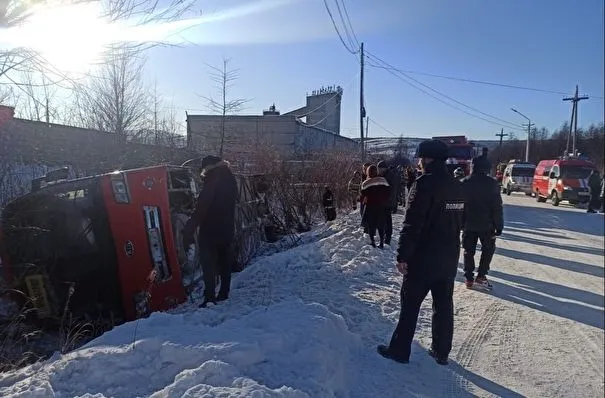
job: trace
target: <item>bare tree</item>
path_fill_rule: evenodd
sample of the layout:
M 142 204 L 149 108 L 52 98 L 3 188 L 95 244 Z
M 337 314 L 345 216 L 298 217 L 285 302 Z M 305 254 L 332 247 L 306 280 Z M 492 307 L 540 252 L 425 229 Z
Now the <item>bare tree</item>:
M 146 127 L 135 132 L 129 135 L 129 140 L 132 142 L 160 145 L 171 147 L 181 147 L 185 146 L 185 137 L 182 130 L 182 125 L 178 120 L 174 106 L 167 106 L 164 99 L 155 86 L 149 98 L 150 108 L 146 120 Z
M 223 59 L 221 68 L 206 64 L 210 70 L 209 73 L 211 80 L 215 83 L 220 95 L 219 100 L 215 100 L 210 96 L 200 96 L 208 101 L 208 107 L 210 111 L 221 115 L 221 130 L 219 156 L 222 157 L 225 138 L 225 127 L 226 115 L 233 114 L 240 112 L 243 108 L 250 100 L 241 98 L 235 99 L 228 99 L 229 90 L 234 86 L 234 82 L 240 77 L 239 73 L 239 69 L 229 69 L 229 59 Z
M 16 113 L 20 116 L 30 120 L 43 121 L 50 123 L 59 119 L 59 112 L 55 105 L 55 100 L 58 90 L 58 86 L 49 81 L 48 77 L 43 73 L 35 73 L 31 70 L 23 73 L 22 79 L 23 85 L 16 86 L 21 94 L 16 102 Z
M 112 54 L 107 62 L 100 67 L 99 75 L 91 79 L 88 84 L 80 85 L 75 92 L 74 110 L 74 122 L 83 127 L 114 133 L 126 139 L 129 132 L 135 131 L 146 128 L 147 117 L 150 107 L 150 97 L 149 92 L 142 79 L 142 71 L 145 63 L 138 54 L 125 50 L 124 52 Z
M 8 85 L 4 85 L 4 86 L 0 85 L 0 105 L 9 103 L 11 101 L 15 99 L 14 93 L 12 87 Z
M 197 0 L 170 0 L 166 3 L 157 1 L 125 0 L 102 0 L 101 5 L 104 11 L 102 16 L 113 23 L 124 21 L 138 26 L 177 20 L 193 7 Z M 54 67 L 35 50 L 23 47 L 16 47 L 12 48 L 0 48 L 0 77 L 18 87 L 28 84 L 19 80 L 15 75 L 24 72 L 34 72 L 45 73 L 54 77 L 48 79 L 47 84 L 56 84 L 62 82 L 73 83 L 73 78 Z M 46 4 L 47 0 L 0 0 L 0 29 L 10 29 L 26 23 L 32 16 L 36 6 Z M 109 60 L 115 55 L 120 56 L 126 50 L 133 52 L 139 52 L 154 46 L 166 44 L 165 42 L 131 42 L 125 41 L 117 45 L 110 45 L 105 52 Z M 62 5 L 98 1 L 96 0 L 66 0 Z

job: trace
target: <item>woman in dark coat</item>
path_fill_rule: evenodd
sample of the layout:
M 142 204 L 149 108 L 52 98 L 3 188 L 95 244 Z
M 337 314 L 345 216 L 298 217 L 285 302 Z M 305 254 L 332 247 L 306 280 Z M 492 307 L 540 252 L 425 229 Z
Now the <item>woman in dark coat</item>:
M 365 208 L 364 214 L 368 229 L 368 233 L 370 237 L 371 245 L 376 248 L 375 236 L 377 229 L 380 240 L 379 248 L 384 248 L 385 230 L 385 221 L 384 217 L 386 209 L 389 205 L 390 189 L 389 185 L 384 177 L 378 176 L 378 171 L 376 165 L 371 165 L 368 169 L 368 178 L 362 183 L 361 190 L 361 198 Z
M 368 233 L 368 229 L 365 211 L 365 207 L 360 194 L 359 199 L 360 205 L 361 225 L 364 229 L 364 233 Z M 361 183 L 368 179 L 368 169 L 371 165 L 371 163 L 364 163 L 362 167 Z

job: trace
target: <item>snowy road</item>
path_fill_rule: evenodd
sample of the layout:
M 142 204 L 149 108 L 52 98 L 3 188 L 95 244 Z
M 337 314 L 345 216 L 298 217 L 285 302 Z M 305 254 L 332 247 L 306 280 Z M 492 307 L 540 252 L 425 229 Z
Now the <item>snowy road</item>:
M 525 196 L 504 197 L 506 229 L 500 240 L 490 275 L 495 287 L 490 294 L 466 290 L 461 282 L 455 286 L 456 325 L 454 346 L 449 367 L 439 367 L 425 354 L 430 341 L 430 300 L 424 303 L 410 365 L 403 365 L 385 360 L 375 353 L 375 345 L 388 341 L 398 315 L 400 278 L 393 266 L 394 250 L 371 249 L 357 227 L 358 215 L 347 217 L 305 236 L 306 243 L 294 249 L 261 259 L 234 278 L 231 300 L 203 311 L 194 306 L 184 306 L 170 314 L 154 314 L 148 319 L 123 325 L 74 352 L 16 372 L 0 375 L 0 396 L 179 397 L 455 397 L 462 396 L 603 397 L 604 313 L 603 216 L 569 208 L 538 204 Z M 397 216 L 394 223 L 399 229 L 402 217 Z

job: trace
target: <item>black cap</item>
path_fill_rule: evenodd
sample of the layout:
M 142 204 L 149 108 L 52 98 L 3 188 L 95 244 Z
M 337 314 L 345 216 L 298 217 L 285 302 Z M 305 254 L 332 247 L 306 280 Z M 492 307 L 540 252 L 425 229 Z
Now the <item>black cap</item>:
M 437 140 L 426 140 L 421 142 L 418 148 L 418 157 L 423 158 L 428 158 L 438 160 L 446 160 L 448 157 L 448 148 L 446 144 L 441 141 Z
M 381 161 L 377 163 L 377 168 L 382 169 L 387 169 L 389 167 L 386 161 Z
M 491 167 L 489 162 L 487 158 L 483 156 L 481 156 L 473 158 L 472 162 L 473 170 L 481 172 L 487 172 L 489 171 Z
M 215 165 L 221 161 L 221 160 L 219 157 L 210 155 L 203 158 L 201 163 L 201 167 L 204 168 Z

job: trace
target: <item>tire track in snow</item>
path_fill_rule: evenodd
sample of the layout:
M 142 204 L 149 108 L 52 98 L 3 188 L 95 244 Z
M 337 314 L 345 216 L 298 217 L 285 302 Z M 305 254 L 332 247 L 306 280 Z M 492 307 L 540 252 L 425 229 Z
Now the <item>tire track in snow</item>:
M 486 341 L 489 334 L 492 330 L 492 326 L 500 315 L 503 309 L 503 305 L 497 301 L 488 306 L 472 330 L 463 341 L 459 350 L 454 358 L 459 365 L 465 369 L 469 367 L 473 362 L 482 345 Z M 452 370 L 448 382 L 448 397 L 459 397 L 461 391 L 468 392 L 471 384 L 467 379 Z
M 603 342 L 601 338 L 594 333 L 590 333 L 580 325 L 576 324 L 575 328 L 577 335 L 581 336 L 585 344 L 585 345 L 579 344 L 573 344 L 575 351 L 579 358 L 585 360 L 593 369 L 598 376 L 600 380 L 604 379 L 603 359 L 602 356 L 596 353 L 602 353 Z M 589 349 L 580 351 L 580 347 L 584 347 L 587 344 Z

